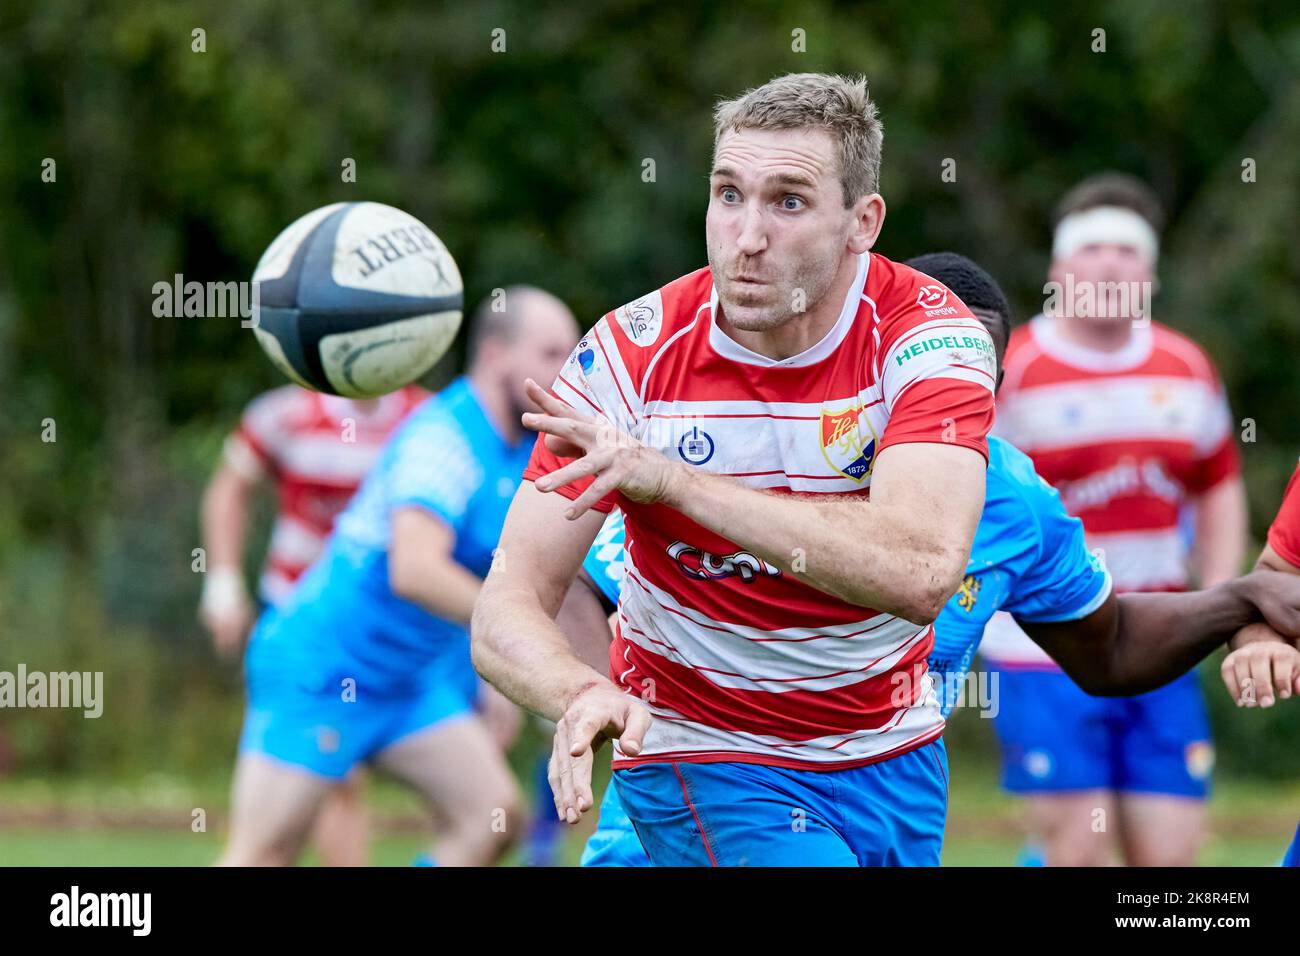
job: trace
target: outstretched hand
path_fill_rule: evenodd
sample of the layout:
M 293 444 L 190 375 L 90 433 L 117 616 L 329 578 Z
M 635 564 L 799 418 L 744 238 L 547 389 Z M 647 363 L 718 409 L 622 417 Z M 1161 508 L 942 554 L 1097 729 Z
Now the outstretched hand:
M 595 479 L 564 513 L 569 520 L 575 520 L 615 489 L 633 501 L 647 504 L 664 500 L 682 477 L 681 467 L 612 426 L 582 414 L 557 399 L 531 379 L 527 379 L 525 385 L 528 396 L 542 409 L 541 413 L 524 413 L 521 421 L 526 428 L 546 434 L 547 447 L 556 455 L 577 460 L 534 481 L 535 489 L 544 492 L 553 492 L 570 483 L 589 477 Z

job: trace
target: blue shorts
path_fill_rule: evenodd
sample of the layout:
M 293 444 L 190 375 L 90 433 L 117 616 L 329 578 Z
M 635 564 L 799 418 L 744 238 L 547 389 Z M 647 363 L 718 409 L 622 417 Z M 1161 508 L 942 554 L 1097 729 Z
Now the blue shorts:
M 1029 794 L 1098 790 L 1154 794 L 1206 799 L 1214 754 L 1208 721 L 1197 676 L 1194 671 L 1155 691 L 1129 698 L 1094 697 L 1084 692 L 1065 673 L 1004 669 L 999 671 L 998 712 L 994 721 L 1002 752 L 1004 788 L 1014 793 Z
M 447 649 L 431 667 L 421 670 L 420 684 L 398 691 L 381 693 L 368 689 L 379 682 L 358 676 L 349 686 L 319 658 L 309 666 L 294 666 L 289 658 L 266 652 L 260 638 L 275 612 L 270 612 L 261 619 L 250 640 L 246 663 L 248 701 L 239 746 L 240 752 L 261 754 L 331 779 L 343 779 L 356 766 L 406 737 L 449 720 L 473 714 L 477 700 L 477 678 L 470 663 L 468 645 Z
M 747 763 L 652 762 L 614 771 L 613 783 L 653 866 L 937 866 L 940 862 L 947 807 L 947 759 L 942 739 L 902 755 L 859 768 L 826 771 L 794 770 Z
M 597 830 L 588 838 L 580 863 L 584 867 L 648 867 L 652 865 L 619 798 L 616 786 L 612 782 L 607 787 L 600 806 Z

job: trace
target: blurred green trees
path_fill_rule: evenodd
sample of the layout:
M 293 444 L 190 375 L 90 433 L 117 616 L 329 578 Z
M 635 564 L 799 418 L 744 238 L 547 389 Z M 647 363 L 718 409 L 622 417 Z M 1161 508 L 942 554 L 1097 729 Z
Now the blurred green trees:
M 280 380 L 237 320 L 154 318 L 151 286 L 178 273 L 197 281 L 245 279 L 267 242 L 295 216 L 330 201 L 368 198 L 401 206 L 431 224 L 459 259 L 471 303 L 495 287 L 526 280 L 554 289 L 586 320 L 705 262 L 702 230 L 713 101 L 790 70 L 865 72 L 886 122 L 883 190 L 891 210 L 879 250 L 895 259 L 946 247 L 975 256 L 1003 281 L 1022 319 L 1036 311 L 1047 262 L 1049 208 L 1083 174 L 1115 166 L 1149 178 L 1170 206 L 1158 316 L 1204 341 L 1221 366 L 1238 418 L 1253 420 L 1255 441 L 1243 446 L 1256 533 L 1273 513 L 1300 447 L 1295 377 L 1300 338 L 1295 302 L 1300 286 L 1300 18 L 1286 2 L 1111 2 L 1046 13 L 1006 0 L 975 4 L 891 0 L 857 5 L 787 2 L 668 5 L 645 3 L 327 3 L 53 0 L 0 8 L 0 494 L 0 661 L 97 660 L 110 670 L 106 690 L 139 718 L 104 735 L 105 747 L 76 750 L 24 718 L 23 760 L 70 767 L 116 764 L 130 738 L 160 719 L 216 729 L 226 747 L 238 713 L 235 676 L 216 672 L 194 623 L 197 494 L 227 430 L 248 398 Z M 1271 763 L 1233 755 L 1262 747 L 1297 766 L 1300 720 L 1223 711 L 1226 765 L 1266 772 Z M 183 762 L 205 751 L 179 744 L 145 759 Z M 232 708 L 216 721 L 201 717 L 224 688 Z M 357 182 L 340 180 L 345 158 L 356 160 Z M 57 441 L 41 441 L 45 420 L 55 422 Z M 940 177 L 947 159 L 955 160 L 955 182 Z

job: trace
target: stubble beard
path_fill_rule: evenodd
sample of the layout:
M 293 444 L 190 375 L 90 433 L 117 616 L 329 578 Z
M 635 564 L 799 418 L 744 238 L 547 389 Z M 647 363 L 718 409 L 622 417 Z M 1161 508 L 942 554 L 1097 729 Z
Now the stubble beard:
M 748 332 L 764 332 L 779 328 L 809 311 L 822 300 L 834 283 L 836 273 L 835 262 L 824 259 L 806 259 L 796 263 L 789 275 L 774 278 L 767 274 L 761 276 L 768 284 L 756 287 L 738 283 L 736 289 L 727 277 L 731 274 L 757 271 L 743 265 L 720 262 L 721 257 L 709 248 L 709 260 L 720 303 L 727 322 L 738 329 Z

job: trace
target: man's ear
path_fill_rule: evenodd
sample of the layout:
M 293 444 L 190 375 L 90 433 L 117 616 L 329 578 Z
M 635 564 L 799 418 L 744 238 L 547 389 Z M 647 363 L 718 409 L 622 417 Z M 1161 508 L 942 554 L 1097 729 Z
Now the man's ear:
M 886 213 L 884 198 L 876 192 L 859 198 L 852 207 L 853 227 L 849 237 L 848 249 L 856 255 L 867 251 L 873 247 L 882 229 Z

